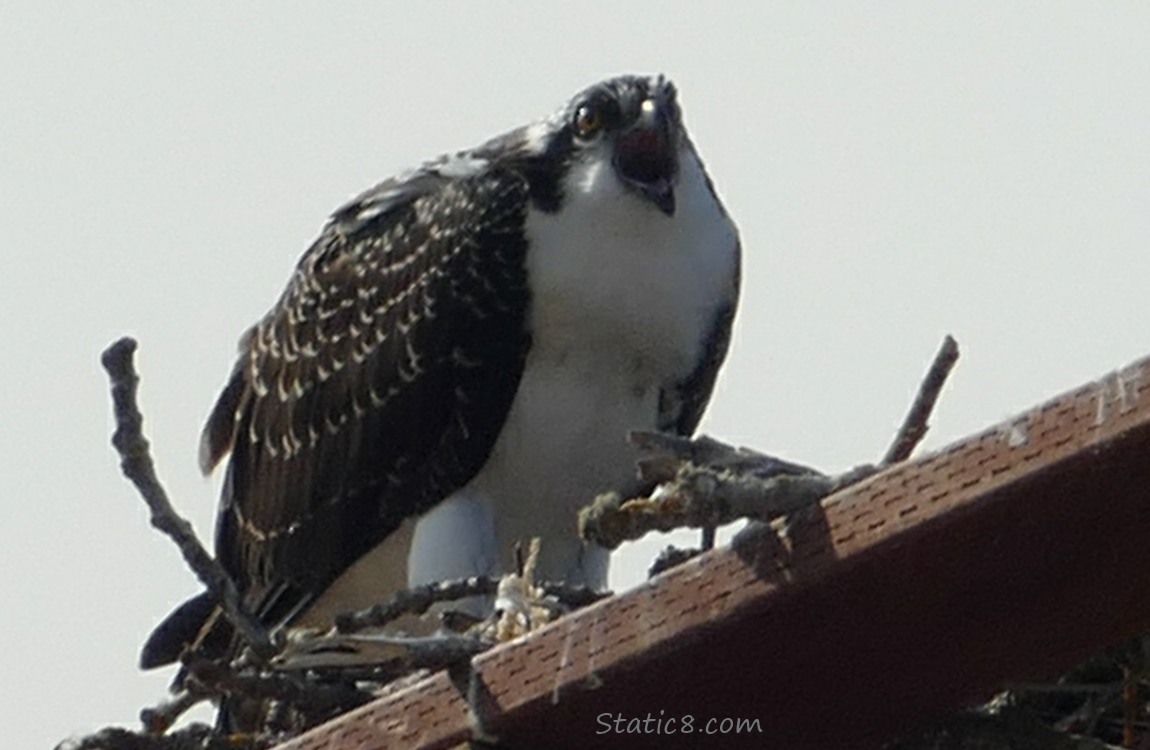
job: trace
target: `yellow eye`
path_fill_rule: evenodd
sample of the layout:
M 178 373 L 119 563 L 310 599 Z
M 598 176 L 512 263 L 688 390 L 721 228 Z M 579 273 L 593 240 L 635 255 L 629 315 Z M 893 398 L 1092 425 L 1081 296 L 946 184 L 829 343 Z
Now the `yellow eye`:
M 592 136 L 602 128 L 604 124 L 604 117 L 600 108 L 593 104 L 588 103 L 582 105 L 577 109 L 573 124 L 577 135 L 583 138 L 587 138 Z

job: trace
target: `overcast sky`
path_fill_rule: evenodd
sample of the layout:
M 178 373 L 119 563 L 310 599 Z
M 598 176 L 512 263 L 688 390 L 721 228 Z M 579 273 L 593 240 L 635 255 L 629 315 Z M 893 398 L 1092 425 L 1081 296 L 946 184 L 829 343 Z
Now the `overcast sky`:
M 34 748 L 110 723 L 133 723 L 140 707 L 160 699 L 169 673 L 143 675 L 134 668 L 139 644 L 169 608 L 198 589 L 170 543 L 148 528 L 144 506 L 120 476 L 109 442 L 109 402 L 98 353 L 121 334 L 139 337 L 142 404 L 160 473 L 176 503 L 209 539 L 218 483 L 198 476 L 195 459 L 199 428 L 231 366 L 236 339 L 274 300 L 329 211 L 361 188 L 445 150 L 459 149 L 548 113 L 585 85 L 620 72 L 664 72 L 677 82 L 690 132 L 741 231 L 745 256 L 743 299 L 730 358 L 703 428 L 711 434 L 834 471 L 882 454 L 943 334 L 954 333 L 964 353 L 940 404 L 926 448 L 942 446 L 1150 352 L 1147 295 L 1150 265 L 1150 7 L 1144 3 L 845 3 L 625 3 L 529 4 L 345 3 L 55 3 L 8 0 L 0 11 L 0 330 L 6 361 L 0 372 L 0 445 L 5 481 L 0 542 L 0 682 L 7 746 Z M 638 582 L 662 539 L 616 555 L 613 585 Z

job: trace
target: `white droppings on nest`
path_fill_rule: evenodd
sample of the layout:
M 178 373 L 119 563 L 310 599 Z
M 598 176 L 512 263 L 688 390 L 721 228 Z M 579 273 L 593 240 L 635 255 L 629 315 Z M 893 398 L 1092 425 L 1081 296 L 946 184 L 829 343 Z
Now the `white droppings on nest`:
M 478 626 L 480 636 L 502 643 L 517 638 L 541 627 L 554 619 L 553 609 L 546 606 L 544 591 L 534 584 L 534 576 L 541 545 L 539 538 L 533 538 L 520 573 L 507 574 L 501 578 L 498 585 L 494 609 L 494 617 Z

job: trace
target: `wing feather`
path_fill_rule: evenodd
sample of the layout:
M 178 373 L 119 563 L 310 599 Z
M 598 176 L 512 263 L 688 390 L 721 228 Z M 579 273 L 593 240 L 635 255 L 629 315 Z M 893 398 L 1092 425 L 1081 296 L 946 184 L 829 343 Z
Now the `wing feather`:
M 448 178 L 426 172 L 375 188 L 339 210 L 299 263 L 287 290 L 272 310 L 243 338 L 239 362 L 205 427 L 203 458 L 207 468 L 231 450 L 217 528 L 217 553 L 243 593 L 246 602 L 267 624 L 279 624 L 313 599 L 346 568 L 410 517 L 423 512 L 469 480 L 487 458 L 518 385 L 529 343 L 524 321 L 528 301 L 522 228 L 529 194 L 524 178 L 513 172 L 491 168 L 466 177 Z

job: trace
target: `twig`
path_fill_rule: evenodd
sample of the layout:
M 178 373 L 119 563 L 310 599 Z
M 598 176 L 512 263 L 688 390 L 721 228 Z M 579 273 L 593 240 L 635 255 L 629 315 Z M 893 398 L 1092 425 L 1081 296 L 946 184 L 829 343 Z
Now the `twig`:
M 157 706 L 140 710 L 140 718 L 145 733 L 153 735 L 162 735 L 185 713 L 200 702 L 207 700 L 210 696 L 204 692 L 191 690 L 185 685 L 169 700 Z
M 226 664 L 193 656 L 186 664 L 190 674 L 202 687 L 216 694 L 242 695 L 247 698 L 261 700 L 278 700 L 289 704 L 294 708 L 308 714 L 325 714 L 340 708 L 351 708 L 362 704 L 370 699 L 370 695 L 347 684 L 337 682 L 329 683 L 297 679 L 293 675 L 263 670 L 255 671 L 250 670 L 236 671 Z
M 633 431 L 628 434 L 628 441 L 645 453 L 638 463 L 641 480 L 649 482 L 661 483 L 675 480 L 682 465 L 686 463 L 767 479 L 783 474 L 819 474 L 815 469 L 778 458 L 744 447 L 736 447 L 706 435 L 690 438 L 662 432 Z
M 650 499 L 637 498 L 624 502 L 615 492 L 601 495 L 579 513 L 579 528 L 582 538 L 612 550 L 625 541 L 636 540 L 652 530 L 669 531 L 685 527 L 698 528 L 729 523 L 744 518 L 766 520 L 811 506 L 841 486 L 839 479 L 816 473 L 795 475 L 784 474 L 766 480 L 686 463 L 672 483 L 656 491 Z
M 704 529 L 703 549 L 709 547 L 715 526 L 746 518 L 764 521 L 815 505 L 824 497 L 877 472 L 877 468 L 863 465 L 839 477 L 829 477 L 812 469 L 744 448 L 736 448 L 703 435 L 695 439 L 659 433 L 633 432 L 628 439 L 647 454 L 637 462 L 641 479 L 660 486 L 650 498 L 621 499 L 617 494 L 604 494 L 580 511 L 579 526 L 583 538 L 611 549 L 626 541 L 637 539 L 652 530 L 665 531 L 688 527 Z M 907 459 L 927 432 L 929 417 L 948 376 L 958 358 L 957 342 L 948 334 L 940 348 L 895 439 L 884 458 L 882 466 Z M 678 560 L 679 556 L 671 555 L 666 561 Z
M 102 355 L 102 363 L 110 378 L 116 428 L 111 441 L 120 456 L 122 472 L 136 487 L 151 511 L 150 523 L 174 541 L 191 569 L 221 604 L 225 615 L 259 658 L 269 659 L 276 651 L 266 631 L 241 606 L 239 594 L 231 578 L 198 540 L 190 523 L 175 511 L 157 477 L 147 441 L 142 432 L 142 416 L 138 408 L 136 395 L 139 378 L 135 370 L 133 356 L 137 346 L 136 341 L 126 337 L 112 344 Z
M 560 582 L 544 582 L 537 584 L 542 590 L 545 597 L 553 598 L 570 609 L 575 610 L 612 596 L 612 591 L 600 591 L 581 585 L 573 585 Z
M 678 482 L 681 469 L 686 464 L 706 467 L 713 470 L 748 478 L 767 480 L 784 474 L 801 475 L 819 475 L 816 470 L 743 447 L 735 447 L 705 435 L 692 438 L 660 432 L 634 431 L 628 435 L 630 443 L 644 452 L 644 456 L 637 462 L 640 480 L 657 485 Z M 714 546 L 717 523 L 704 523 L 700 528 L 702 532 L 700 548 L 691 552 L 668 548 L 655 562 L 649 572 L 650 577 Z M 764 494 L 771 497 L 775 490 L 764 489 Z M 774 500 L 766 499 L 765 503 L 769 508 Z M 633 509 L 624 504 L 628 511 Z
M 918 393 L 895 438 L 881 462 L 885 466 L 906 460 L 925 436 L 929 427 L 928 422 L 938 397 L 947 379 L 959 356 L 958 346 L 954 338 L 947 334 L 926 376 L 920 386 Z
M 382 627 L 406 614 L 422 615 L 435 603 L 456 600 L 472 596 L 493 596 L 497 591 L 499 580 L 491 577 L 471 577 L 464 579 L 428 584 L 398 591 L 385 602 L 363 610 L 338 615 L 335 620 L 336 630 L 340 633 L 351 633 L 370 628 Z
M 464 661 L 494 645 L 493 641 L 471 635 L 444 633 L 428 636 L 399 636 L 380 634 L 347 634 L 330 632 L 316 635 L 308 634 L 290 639 L 274 664 L 277 669 L 285 671 L 308 670 L 326 674 L 336 679 L 346 680 L 348 675 L 366 668 L 379 668 L 379 681 L 386 681 L 418 669 L 438 669 Z

